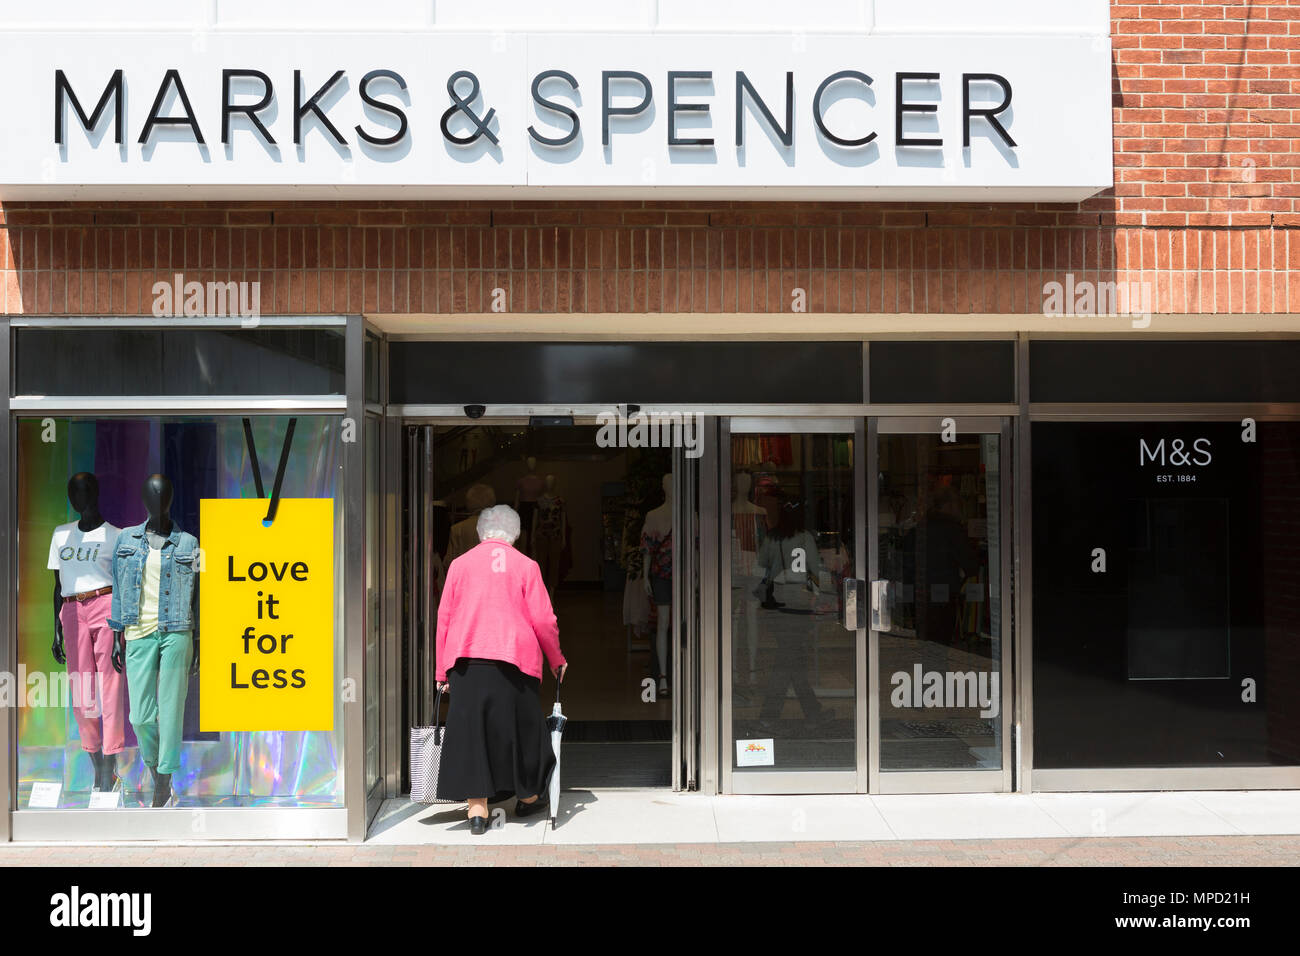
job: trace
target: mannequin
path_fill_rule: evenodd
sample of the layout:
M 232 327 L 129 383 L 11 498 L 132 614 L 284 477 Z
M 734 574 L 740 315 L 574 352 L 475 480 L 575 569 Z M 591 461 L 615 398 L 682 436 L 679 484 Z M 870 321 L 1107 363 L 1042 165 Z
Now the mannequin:
M 769 462 L 762 467 L 754 491 L 755 504 L 766 513 L 765 530 L 769 533 L 776 528 L 780 520 L 782 501 L 779 485 L 774 477 L 776 467 L 773 463 Z
M 466 491 L 466 508 L 469 513 L 468 517 L 452 525 L 449 534 L 445 565 L 449 566 L 453 560 L 475 547 L 479 542 L 477 523 L 480 512 L 496 504 L 496 494 L 491 486 L 477 482 Z
M 553 601 L 558 583 L 559 566 L 561 554 L 567 542 L 567 524 L 564 499 L 558 494 L 557 480 L 553 474 L 547 474 L 544 481 L 544 491 L 537 499 L 532 524 L 533 557 L 539 564 L 544 582 Z
M 624 513 L 622 533 L 620 541 L 621 563 L 625 571 L 623 603 L 623 622 L 627 630 L 627 645 L 629 653 L 635 649 L 638 642 L 647 638 L 652 616 L 652 603 L 643 586 L 644 567 L 643 552 L 641 546 L 641 533 L 644 517 L 640 506 L 644 503 L 639 500 L 629 503 Z
M 672 595 L 673 555 L 672 529 L 673 525 L 672 474 L 663 475 L 664 503 L 647 513 L 642 531 L 643 583 L 657 610 L 655 652 L 659 696 L 666 696 L 669 692 L 667 674 Z
M 526 473 L 516 483 L 514 506 L 520 517 L 520 524 L 524 534 L 521 550 L 528 554 L 532 554 L 531 532 L 538 499 L 545 489 L 545 481 L 536 474 L 537 458 L 530 456 L 525 459 Z
M 130 718 L 139 742 L 142 759 L 154 778 L 153 807 L 175 806 L 171 777 L 179 768 L 182 729 L 189 675 L 198 670 L 197 587 L 194 564 L 198 541 L 175 525 L 169 514 L 175 490 L 167 477 L 156 473 L 147 479 L 141 494 L 149 517 L 140 525 L 121 531 L 113 560 L 113 611 L 109 621 L 115 633 L 113 667 L 121 673 L 125 667 L 130 705 Z
M 735 491 L 732 503 L 732 545 L 734 588 L 739 588 L 739 593 L 734 603 L 735 609 L 744 613 L 745 631 L 749 665 L 748 676 L 750 684 L 754 681 L 756 673 L 758 595 L 754 592 L 760 588 L 760 572 L 757 555 L 760 546 L 766 535 L 768 511 L 749 500 L 752 484 L 752 475 L 747 472 L 736 472 L 733 482 Z
M 116 755 L 125 748 L 125 711 L 122 679 L 111 663 L 115 639 L 108 623 L 112 602 L 112 560 L 120 530 L 105 520 L 99 510 L 99 483 L 94 474 L 80 471 L 69 479 L 67 489 L 68 501 L 81 518 L 76 522 L 60 525 L 53 531 L 47 567 L 54 572 L 53 608 L 55 636 L 51 651 L 57 663 L 66 664 L 73 695 L 73 707 L 83 749 L 89 754 L 94 768 L 93 791 L 113 792 L 119 786 Z

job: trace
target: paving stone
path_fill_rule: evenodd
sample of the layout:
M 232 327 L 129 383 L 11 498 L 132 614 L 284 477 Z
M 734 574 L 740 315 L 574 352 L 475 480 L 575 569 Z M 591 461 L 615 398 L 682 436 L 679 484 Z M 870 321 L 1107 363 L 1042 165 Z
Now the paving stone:
M 499 847 L 399 847 L 303 844 L 284 847 L 233 847 L 221 845 L 85 847 L 0 845 L 0 866 L 297 866 L 723 866 L 742 864 L 765 866 L 1007 866 L 1030 865 L 1057 866 L 1184 866 L 1229 865 L 1300 866 L 1300 834 L 1271 837 L 1235 836 L 1007 840 L 730 844 L 688 844 L 573 846 L 536 845 Z

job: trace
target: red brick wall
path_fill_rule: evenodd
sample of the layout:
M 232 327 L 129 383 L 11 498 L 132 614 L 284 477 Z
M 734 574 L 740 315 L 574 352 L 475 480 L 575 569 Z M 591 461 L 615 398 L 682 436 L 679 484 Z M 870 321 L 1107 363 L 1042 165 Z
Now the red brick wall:
M 1251 0 L 1210 6 L 1173 3 L 1112 5 L 1115 188 L 1082 203 L 1009 205 L 656 203 L 459 203 L 11 204 L 0 210 L 0 308 L 9 313 L 149 313 L 152 283 L 181 271 L 187 280 L 260 280 L 263 312 L 487 312 L 492 288 L 506 289 L 508 310 L 533 312 L 788 312 L 794 287 L 807 289 L 809 312 L 1040 313 L 1045 283 L 1072 273 L 1079 279 L 1150 282 L 1156 312 L 1300 313 L 1300 2 Z
M 1248 0 L 1234 3 L 1203 5 L 1169 2 L 1154 4 L 1112 4 L 1115 195 L 1086 202 L 1083 207 L 1112 211 L 1119 226 L 1300 226 L 1300 6 L 1294 0 Z

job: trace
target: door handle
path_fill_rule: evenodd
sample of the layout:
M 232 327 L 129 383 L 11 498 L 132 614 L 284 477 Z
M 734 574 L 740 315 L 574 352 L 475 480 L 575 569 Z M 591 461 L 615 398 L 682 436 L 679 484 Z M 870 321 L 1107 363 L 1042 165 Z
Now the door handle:
M 843 579 L 843 619 L 842 623 L 846 630 L 855 631 L 865 627 L 866 582 L 862 579 L 847 578 Z
M 892 624 L 892 618 L 891 614 L 892 598 L 891 583 L 887 580 L 873 580 L 871 584 L 871 628 L 878 631 L 890 631 Z

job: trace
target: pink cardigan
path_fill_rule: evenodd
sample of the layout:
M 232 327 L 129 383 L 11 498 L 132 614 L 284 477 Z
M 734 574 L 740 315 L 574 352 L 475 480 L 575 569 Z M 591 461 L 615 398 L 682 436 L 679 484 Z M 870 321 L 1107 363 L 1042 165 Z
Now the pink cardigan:
M 436 640 L 436 681 L 445 682 L 448 669 L 460 658 L 486 658 L 513 663 L 522 673 L 541 679 L 543 651 L 553 669 L 565 663 L 559 644 L 557 620 L 536 562 L 505 542 L 487 539 L 451 562 L 445 584 L 439 605 Z

